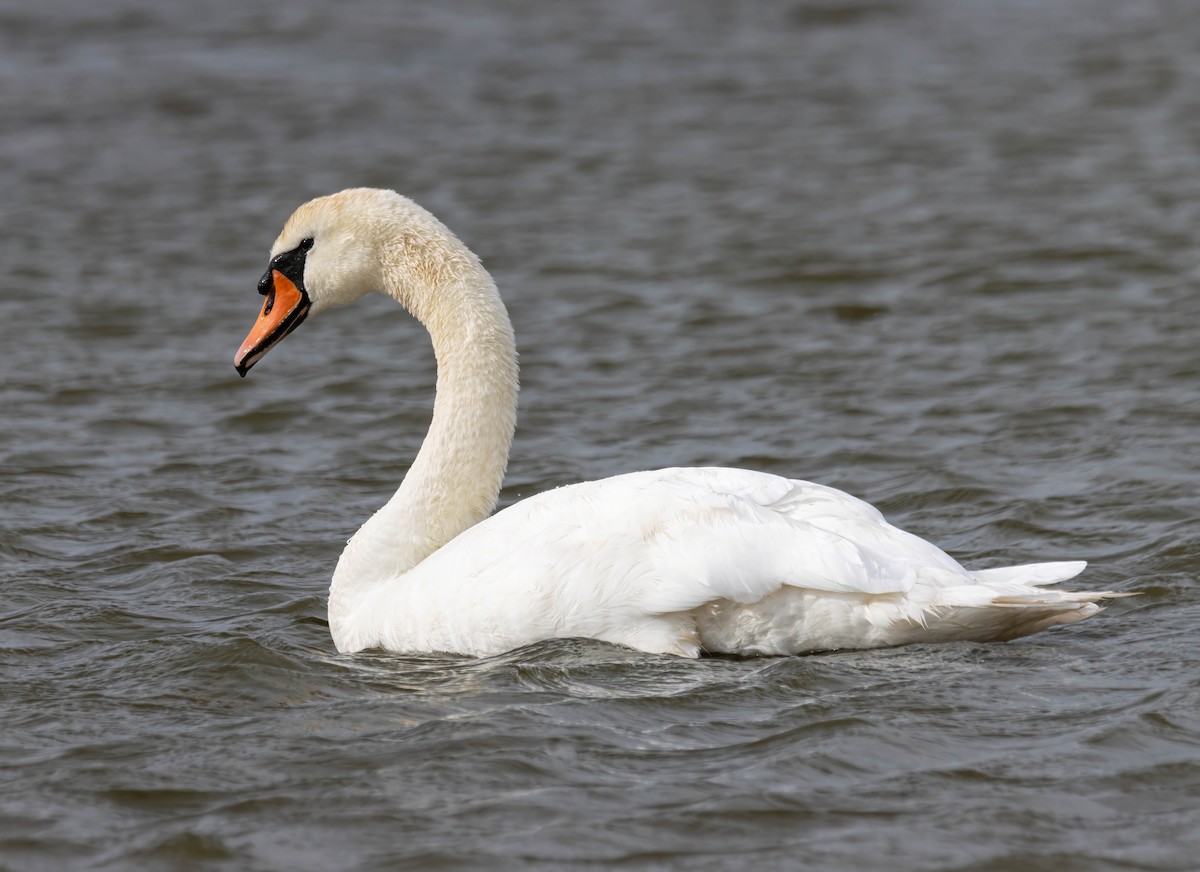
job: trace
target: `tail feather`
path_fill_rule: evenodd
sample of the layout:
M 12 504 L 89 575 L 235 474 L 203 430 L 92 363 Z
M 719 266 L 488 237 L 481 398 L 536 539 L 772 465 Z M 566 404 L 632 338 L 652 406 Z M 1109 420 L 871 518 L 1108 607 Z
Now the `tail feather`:
M 931 641 L 966 640 L 984 642 L 1009 640 L 1032 634 L 1056 625 L 1074 623 L 1099 613 L 1102 609 L 1093 602 L 1072 600 L 1053 602 L 1010 603 L 1000 602 L 966 605 L 943 605 L 937 611 L 936 617 L 931 617 L 924 631 Z
M 1093 602 L 1085 602 L 1072 609 L 1065 609 L 1061 606 L 1051 607 L 1023 607 L 1019 613 L 1021 620 L 1012 622 L 1001 628 L 991 641 L 1007 641 L 1036 633 L 1054 626 L 1078 622 L 1099 613 L 1102 609 Z
M 978 582 L 985 585 L 1015 583 L 1037 587 L 1050 585 L 1071 579 L 1083 572 L 1087 565 L 1086 561 L 1061 561 L 1055 562 L 1038 563 L 971 571 L 971 575 Z
M 1049 585 L 1072 578 L 1080 573 L 1086 565 L 1082 560 L 997 568 L 972 572 L 973 584 L 939 589 L 932 600 L 941 624 L 959 627 L 963 632 L 961 638 L 971 638 L 978 641 L 1002 641 L 1028 635 L 1055 625 L 1073 623 L 1090 617 L 1102 610 L 1098 602 L 1102 600 L 1137 595 L 1110 591 L 1041 589 Z
M 1043 592 L 1021 595 L 996 595 L 989 605 L 1021 607 L 1034 605 L 1059 606 L 1069 606 L 1095 602 L 1099 600 L 1137 596 L 1137 593 L 1131 593 L 1108 591 L 1081 591 L 1072 590 L 1068 591 Z

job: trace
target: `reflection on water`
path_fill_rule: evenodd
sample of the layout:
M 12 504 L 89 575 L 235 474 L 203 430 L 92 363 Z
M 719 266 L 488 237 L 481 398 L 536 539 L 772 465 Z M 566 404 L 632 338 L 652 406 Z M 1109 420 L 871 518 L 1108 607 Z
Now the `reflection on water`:
M 557 868 L 576 862 L 642 867 L 870 869 L 886 856 L 902 869 L 1192 869 L 1197 848 L 1200 712 L 1195 645 L 1200 396 L 1195 228 L 1200 226 L 1196 10 L 1143 3 L 669 3 L 454 5 L 295 2 L 271 11 L 218 0 L 177 8 L 130 0 L 0 9 L 1 344 L 0 691 L 4 698 L 1 854 L 5 868 Z M 522 413 L 503 501 L 573 481 L 666 464 L 739 464 L 836 485 L 871 500 L 896 521 L 977 565 L 1086 557 L 1088 585 L 1144 592 L 1086 623 L 1004 646 L 955 645 L 756 661 L 677 661 L 586 642 L 555 642 L 485 660 L 336 655 L 328 638 L 323 592 L 343 542 L 397 484 L 427 425 L 434 371 L 427 339 L 384 299 L 310 322 L 266 361 L 270 377 L 239 381 L 229 359 L 261 301 L 253 289 L 280 223 L 305 198 L 359 184 L 395 187 L 431 208 L 483 256 L 511 307 L 523 361 Z

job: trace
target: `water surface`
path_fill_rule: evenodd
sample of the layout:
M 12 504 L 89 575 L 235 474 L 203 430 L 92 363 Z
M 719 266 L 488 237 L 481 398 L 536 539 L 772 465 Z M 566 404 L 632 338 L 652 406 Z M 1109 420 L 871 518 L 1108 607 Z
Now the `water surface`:
M 178 6 L 121 0 L 0 5 L 0 361 L 0 774 L 0 869 L 797 868 L 820 870 L 1192 870 L 1200 853 L 1200 662 L 1197 648 L 1200 485 L 1200 248 L 1200 11 L 1183 2 L 894 2 L 507 4 L 290 3 L 271 9 L 220 0 Z M 483 256 L 509 302 L 523 359 L 522 415 L 502 502 L 570 482 L 660 465 L 737 464 L 844 487 L 975 567 L 1044 559 L 1089 559 L 1088 586 L 1143 592 L 1093 620 L 1009 644 L 925 646 L 780 659 L 678 661 L 580 640 L 548 643 L 487 660 L 336 654 L 325 621 L 325 589 L 343 542 L 396 486 L 421 440 L 433 398 L 429 340 L 390 302 L 377 298 L 306 323 L 243 382 L 230 363 L 260 304 L 254 286 L 282 220 L 305 198 L 362 183 L 399 189 L 431 208 Z

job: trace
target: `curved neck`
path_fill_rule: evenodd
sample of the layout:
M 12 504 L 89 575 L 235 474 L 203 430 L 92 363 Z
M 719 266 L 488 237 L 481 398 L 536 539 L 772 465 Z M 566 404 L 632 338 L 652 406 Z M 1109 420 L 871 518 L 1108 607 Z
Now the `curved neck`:
M 511 323 L 493 281 L 475 257 L 452 236 L 442 242 L 454 257 L 440 259 L 437 270 L 414 269 L 412 246 L 399 246 L 395 256 L 383 259 L 383 290 L 406 306 L 430 332 L 437 361 L 436 397 L 431 425 L 421 448 L 395 495 L 352 536 L 337 565 L 330 590 L 329 620 L 336 641 L 340 620 L 365 591 L 405 573 L 446 543 L 490 514 L 498 497 L 515 428 L 518 381 L 517 359 Z M 416 285 L 424 276 L 437 277 L 425 286 Z

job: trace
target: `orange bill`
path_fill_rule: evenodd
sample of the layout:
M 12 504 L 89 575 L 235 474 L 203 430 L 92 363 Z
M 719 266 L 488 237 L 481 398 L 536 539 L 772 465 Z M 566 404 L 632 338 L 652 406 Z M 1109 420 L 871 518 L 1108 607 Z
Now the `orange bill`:
M 306 293 L 300 289 L 280 271 L 272 270 L 272 287 L 266 298 L 259 317 L 235 356 L 234 363 L 239 374 L 244 377 L 250 368 L 256 363 L 275 345 L 303 321 L 309 310 L 309 301 Z

